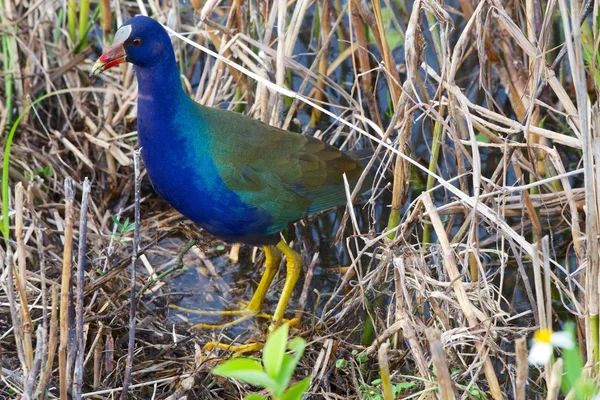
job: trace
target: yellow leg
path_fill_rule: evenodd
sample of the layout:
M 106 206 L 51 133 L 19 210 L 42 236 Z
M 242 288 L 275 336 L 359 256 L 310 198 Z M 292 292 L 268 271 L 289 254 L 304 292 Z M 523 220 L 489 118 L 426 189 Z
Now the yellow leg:
M 295 286 L 300 275 L 302 268 L 303 261 L 301 256 L 291 248 L 283 241 L 280 241 L 277 245 L 277 247 L 284 255 L 286 259 L 286 265 L 287 271 L 284 286 L 279 301 L 273 316 L 273 320 L 269 330 L 271 332 L 279 326 L 283 320 L 284 313 L 291 297 Z M 293 319 L 290 324 L 294 325 Z
M 195 311 L 194 314 L 206 315 L 239 316 L 241 317 L 224 324 L 210 324 L 200 323 L 193 326 L 192 329 L 224 329 L 235 325 L 254 317 L 270 318 L 270 316 L 265 314 L 260 313 L 263 301 L 274 278 L 278 270 L 281 260 L 281 256 L 274 246 L 264 246 L 265 256 L 265 270 L 262 276 L 256 291 L 248 304 L 244 309 L 240 310 L 206 311 Z
M 270 286 L 279 268 L 281 257 L 280 253 L 272 246 L 264 246 L 265 256 L 265 269 L 255 293 L 245 309 L 256 312 L 260 311 L 262 304 Z
M 285 310 L 289 302 L 298 279 L 301 272 L 303 262 L 302 257 L 281 240 L 276 246 L 283 254 L 286 258 L 286 262 L 287 272 L 283 290 L 274 313 L 272 321 L 269 327 L 269 332 L 273 332 L 277 327 L 283 323 L 296 327 L 300 324 L 296 318 L 287 321 L 283 318 Z M 265 246 L 266 264 L 266 268 L 256 291 L 246 309 L 239 311 L 247 313 L 244 316 L 220 327 L 227 327 L 247 319 L 253 316 L 264 315 L 259 313 L 260 308 L 279 266 L 281 260 L 281 256 L 277 250 L 272 246 Z M 225 344 L 212 341 L 204 345 L 204 350 L 209 351 L 216 348 L 231 351 L 237 353 L 241 353 L 259 350 L 264 345 L 261 343 L 248 343 L 237 345 Z M 204 324 L 199 324 L 194 327 L 205 328 L 218 327 Z

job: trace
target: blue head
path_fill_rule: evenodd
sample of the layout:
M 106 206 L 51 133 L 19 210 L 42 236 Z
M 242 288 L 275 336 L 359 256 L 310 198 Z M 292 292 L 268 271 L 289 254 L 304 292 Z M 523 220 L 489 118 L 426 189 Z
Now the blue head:
M 104 71 L 124 62 L 129 62 L 138 68 L 143 69 L 169 68 L 176 66 L 173 48 L 168 34 L 161 24 L 151 18 L 143 16 L 137 16 L 124 23 L 118 30 L 115 35 L 113 45 L 106 51 L 102 55 L 95 64 L 92 69 L 90 75 L 98 75 Z

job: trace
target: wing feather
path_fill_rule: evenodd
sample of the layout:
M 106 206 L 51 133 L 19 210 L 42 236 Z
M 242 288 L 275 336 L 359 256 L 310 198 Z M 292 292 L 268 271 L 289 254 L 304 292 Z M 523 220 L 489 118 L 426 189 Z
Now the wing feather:
M 315 138 L 281 130 L 241 114 L 227 114 L 227 120 L 223 122 L 223 113 L 216 114 L 203 107 L 203 112 L 212 124 L 219 127 L 219 137 L 213 137 L 211 141 L 211 152 L 220 175 L 226 185 L 240 196 L 246 203 L 262 209 L 270 215 L 276 224 L 286 224 L 313 213 L 337 206 L 345 202 L 345 194 L 343 184 L 343 173 L 352 184 L 358 179 L 364 167 L 361 161 Z

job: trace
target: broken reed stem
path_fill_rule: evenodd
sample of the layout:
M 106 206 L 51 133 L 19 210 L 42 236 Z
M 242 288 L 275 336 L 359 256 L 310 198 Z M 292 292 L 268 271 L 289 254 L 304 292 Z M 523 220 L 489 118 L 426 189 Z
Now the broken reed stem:
M 441 247 L 443 264 L 453 288 L 460 307 L 464 314 L 470 328 L 474 329 L 479 327 L 479 321 L 474 313 L 473 306 L 469 299 L 459 271 L 456 262 L 455 255 L 447 236 L 446 232 L 436 208 L 431 199 L 429 193 L 423 193 L 420 198 L 428 213 Z M 482 338 L 477 336 L 475 345 L 482 360 L 484 372 L 489 385 L 490 393 L 494 399 L 503 399 L 503 395 L 493 365 L 489 356 L 489 351 L 483 342 Z
M 66 199 L 65 204 L 65 226 L 64 241 L 63 262 L 60 301 L 60 333 L 59 356 L 59 374 L 60 400 L 66 400 L 68 397 L 67 355 L 69 335 L 69 323 L 68 319 L 69 303 L 69 293 L 71 286 L 71 267 L 73 227 L 73 200 L 74 196 L 73 183 L 72 178 L 66 177 L 64 185 L 65 195 Z
M 302 317 L 304 313 L 311 287 L 312 287 L 311 283 L 313 279 L 315 266 L 318 260 L 319 252 L 315 252 L 313 257 L 308 267 L 305 275 L 305 279 L 304 283 L 298 303 L 299 305 L 296 311 L 295 316 L 298 321 L 301 321 Z M 318 306 L 318 303 L 314 305 Z
M 547 395 L 546 400 L 557 400 L 560 393 L 561 384 L 562 380 L 563 366 L 563 358 L 558 358 L 554 363 L 551 369 Z M 573 389 L 570 394 L 572 398 L 573 391 Z
M 14 290 L 13 255 L 11 248 L 7 246 L 6 253 L 6 266 L 7 274 L 6 291 L 9 303 L 9 307 L 12 321 L 15 341 L 18 357 L 22 367 L 25 376 L 28 374 L 27 365 L 23 348 L 22 336 L 20 320 L 16 307 L 17 302 L 16 302 Z
M 237 263 L 239 260 L 239 253 L 241 245 L 240 243 L 236 243 L 232 244 L 229 255 L 229 261 L 232 263 Z
M 408 194 L 411 166 L 406 160 L 398 155 L 396 155 L 393 177 L 392 199 L 391 206 L 391 211 L 388 220 L 387 230 L 392 232 L 387 236 L 391 241 L 396 237 L 397 231 L 395 230 L 399 224 L 402 216 L 401 210 L 406 200 Z M 407 152 L 407 143 L 409 140 L 413 124 L 413 110 L 407 103 L 404 112 L 404 123 L 399 131 L 398 145 L 397 149 L 405 155 Z
M 23 400 L 31 400 L 35 399 L 34 394 L 35 383 L 39 380 L 36 379 L 40 371 L 42 362 L 43 354 L 43 348 L 42 344 L 43 340 L 43 336 L 45 333 L 41 325 L 37 327 L 36 334 L 36 347 L 35 354 L 31 368 L 28 375 L 24 389 L 24 393 Z
M 33 225 L 37 227 L 35 229 L 39 264 L 40 282 L 42 302 L 42 321 L 41 326 L 43 334 L 42 337 L 42 342 L 37 342 L 36 347 L 42 347 L 42 363 L 40 376 L 34 397 L 39 398 L 43 389 L 42 384 L 47 369 L 48 341 L 48 330 L 49 326 L 48 309 L 49 311 L 47 293 L 48 295 L 47 287 L 45 263 L 45 255 L 42 238 L 42 232 L 39 226 L 39 215 L 32 209 Z M 34 204 L 31 196 L 28 199 L 29 204 Z M 31 190 L 27 192 L 31 194 Z
M 535 290 L 537 306 L 537 310 L 533 310 L 537 313 L 539 324 L 541 329 L 545 329 L 549 328 L 547 322 L 546 314 L 544 297 L 543 284 L 543 279 L 541 273 L 541 268 L 540 261 L 539 257 L 533 257 L 532 260 L 533 263 L 534 281 Z M 538 248 L 537 242 L 531 245 L 537 254 Z
M 23 225 L 24 193 L 23 185 L 20 181 L 16 186 L 15 191 L 15 233 L 17 245 L 17 253 L 18 273 L 14 276 L 17 290 L 21 304 L 20 309 L 22 338 L 23 342 L 23 348 L 27 370 L 31 369 L 34 356 L 32 342 L 32 331 L 33 325 L 29 311 L 26 288 L 27 284 L 26 256 L 24 240 Z
M 379 348 L 378 353 L 378 357 L 380 373 L 382 390 L 384 400 L 393 400 L 394 398 L 391 381 L 389 365 L 387 355 L 387 351 L 389 347 L 389 343 L 383 343 Z
M 51 314 L 50 322 L 47 359 L 41 380 L 35 395 L 38 396 L 45 392 L 47 384 L 49 381 L 53 368 L 52 369 L 58 343 L 58 312 L 59 306 L 58 286 L 53 284 L 52 289 Z
M 544 294 L 543 286 L 544 287 L 539 256 L 532 258 L 533 263 L 534 281 L 537 309 L 536 311 L 538 316 L 539 326 L 540 329 L 549 329 L 551 325 L 549 327 L 547 316 L 546 303 L 544 300 L 544 295 L 550 296 L 550 293 Z M 546 383 L 549 388 L 550 382 L 550 373 L 549 363 L 546 365 L 545 372 Z M 532 245 L 537 254 L 538 247 L 538 243 Z
M 112 29 L 112 13 L 110 9 L 110 0 L 100 0 L 101 18 L 101 24 L 102 28 L 105 38 Z
M 442 400 L 455 400 L 454 386 L 452 382 L 441 339 L 441 334 L 439 330 L 430 328 L 426 330 L 426 335 L 430 345 L 431 355 L 434 366 L 440 394 Z
M 549 238 L 546 234 L 542 239 L 543 269 L 544 267 L 544 285 L 546 296 L 545 315 L 547 327 L 552 327 L 552 305 L 551 282 L 550 259 L 550 251 Z
M 94 359 L 93 366 L 93 381 L 92 386 L 94 390 L 97 390 L 100 385 L 101 381 L 102 366 L 103 354 L 103 344 L 100 338 L 99 341 L 92 351 L 94 351 L 93 355 Z M 99 322 L 98 332 L 99 330 L 98 337 L 103 330 L 103 326 L 102 322 Z
M 98 325 L 96 333 L 94 338 L 89 348 L 87 355 L 85 356 L 84 363 L 84 367 L 87 366 L 90 360 L 93 356 L 97 347 L 101 346 L 103 331 L 103 324 L 99 321 L 98 320 Z
M 516 357 L 515 361 L 516 367 L 515 397 L 515 400 L 526 400 L 526 394 L 528 374 L 529 367 L 528 362 L 527 347 L 526 338 L 522 337 L 516 340 L 516 346 L 515 351 Z
M 430 157 L 428 168 L 431 173 L 436 173 L 438 163 L 442 140 L 443 124 L 439 121 L 436 120 L 434 124 L 433 136 L 432 141 Z M 430 243 L 431 239 L 431 224 L 424 224 L 423 229 L 422 242 L 425 244 Z M 426 191 L 429 191 L 434 187 L 435 181 L 434 175 L 430 174 L 427 176 Z M 439 114 L 443 116 L 445 112 L 445 104 L 441 104 Z
M 586 305 L 590 311 L 589 324 L 589 328 L 591 332 L 591 336 L 592 345 L 588 347 L 588 354 L 591 354 L 596 365 L 596 373 L 600 372 L 600 338 L 599 309 L 600 277 L 600 266 L 597 262 L 599 256 L 586 254 L 586 259 L 594 263 L 586 269 Z M 596 209 L 600 209 L 600 196 L 597 191 L 600 190 L 600 170 L 599 166 L 600 162 L 600 110 L 598 104 L 595 104 L 592 109 L 592 133 L 594 137 L 592 138 L 593 146 L 593 157 L 596 168 L 594 168 L 595 175 L 594 178 L 596 184 L 593 189 L 593 193 L 595 200 L 595 205 Z M 588 195 L 586 187 L 586 201 Z M 587 251 L 594 251 L 593 247 Z M 598 212 L 595 217 L 599 218 Z M 595 244 L 597 240 L 592 240 Z M 598 227 L 598 223 L 594 226 Z M 589 347 L 592 347 L 591 352 Z
M 121 394 L 121 399 L 123 400 L 127 398 L 129 387 L 131 383 L 131 376 L 133 364 L 133 359 L 135 347 L 136 311 L 136 307 L 137 303 L 135 286 L 136 282 L 136 264 L 138 256 L 140 239 L 139 237 L 140 221 L 140 203 L 141 193 L 140 162 L 140 156 L 141 148 L 134 152 L 134 183 L 135 187 L 134 191 L 135 195 L 135 225 L 133 247 L 133 254 L 131 266 L 130 289 L 129 329 L 129 337 L 128 350 L 125 373 L 123 381 L 123 386 Z
M 73 397 L 80 400 L 82 393 L 85 347 L 84 334 L 84 287 L 87 228 L 87 213 L 89 201 L 90 187 L 90 182 L 87 177 L 84 180 L 83 186 L 80 215 L 78 253 L 77 274 L 76 318 L 76 339 L 77 353 L 74 371 L 73 388 Z

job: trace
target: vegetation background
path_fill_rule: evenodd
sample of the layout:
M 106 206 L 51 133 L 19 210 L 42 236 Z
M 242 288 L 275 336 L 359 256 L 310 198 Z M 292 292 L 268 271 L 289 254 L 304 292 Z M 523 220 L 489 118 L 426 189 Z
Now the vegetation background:
M 230 247 L 200 232 L 197 245 L 184 254 L 185 242 L 198 230 L 156 196 L 144 175 L 134 178 L 137 83 L 129 65 L 113 69 L 93 83 L 88 77 L 91 66 L 123 21 L 142 12 L 170 27 L 186 91 L 199 103 L 246 113 L 271 124 L 319 137 L 345 149 L 368 145 L 377 149 L 380 175 L 370 196 L 353 198 L 354 207 L 307 219 L 286 234 L 305 257 L 307 269 L 290 310 L 302 317 L 302 328 L 291 333 L 308 341 L 292 381 L 312 377 L 309 396 L 328 399 L 431 398 L 557 398 L 561 370 L 528 367 L 526 338 L 536 327 L 560 329 L 565 321 L 574 321 L 588 376 L 596 377 L 598 358 L 599 264 L 600 148 L 598 3 L 561 0 L 539 1 L 331 0 L 87 1 L 4 0 L 1 11 L 0 140 L 3 146 L 0 287 L 0 398 L 57 398 L 61 387 L 75 397 L 115 398 L 126 384 L 132 398 L 239 398 L 256 389 L 209 373 L 229 353 L 202 349 L 207 341 L 240 342 L 264 332 L 264 326 L 251 322 L 240 330 L 209 331 L 189 329 L 198 320 L 191 309 L 228 305 L 248 297 L 256 283 L 261 254 L 243 246 L 237 263 L 228 262 Z M 131 335 L 131 286 L 136 288 L 135 336 Z M 133 189 L 141 182 L 140 197 Z

